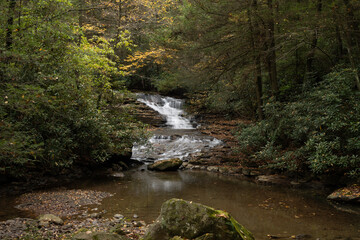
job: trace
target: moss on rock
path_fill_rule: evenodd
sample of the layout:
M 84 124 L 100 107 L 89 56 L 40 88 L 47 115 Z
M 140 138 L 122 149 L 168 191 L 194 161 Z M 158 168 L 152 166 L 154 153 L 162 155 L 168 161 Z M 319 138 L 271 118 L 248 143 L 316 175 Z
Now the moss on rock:
M 250 240 L 254 239 L 251 233 L 226 212 L 220 210 L 216 210 L 208 206 L 179 199 L 171 199 L 162 204 L 161 212 L 155 223 L 150 226 L 144 237 L 144 240 L 169 240 L 175 236 L 179 236 L 188 239 L 205 239 L 209 240 L 214 239 L 241 240 Z
M 176 171 L 181 166 L 183 162 L 180 159 L 176 158 L 177 159 L 172 159 L 156 161 L 156 162 L 148 166 L 148 170 L 157 171 Z

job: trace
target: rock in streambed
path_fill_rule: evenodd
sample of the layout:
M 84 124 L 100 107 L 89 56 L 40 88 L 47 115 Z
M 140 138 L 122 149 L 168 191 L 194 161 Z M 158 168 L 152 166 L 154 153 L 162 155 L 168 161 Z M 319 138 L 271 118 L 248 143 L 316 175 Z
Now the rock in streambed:
M 327 197 L 330 200 L 342 202 L 357 203 L 359 204 L 360 202 L 360 186 L 356 184 L 352 185 L 352 186 L 339 189 L 335 191 Z
M 179 168 L 182 164 L 183 163 L 181 159 L 175 158 L 176 159 L 161 160 L 157 161 L 154 163 L 148 166 L 148 170 L 157 171 L 175 171 L 179 169 Z
M 199 204 L 179 199 L 170 199 L 162 205 L 160 216 L 157 219 L 154 224 L 150 225 L 148 230 L 144 236 L 144 240 L 153 240 L 186 239 L 192 239 L 197 240 L 204 239 L 213 240 L 217 239 L 236 240 L 252 240 L 254 239 L 251 233 L 237 222 L 237 221 L 226 212 Z
M 39 217 L 39 225 L 42 226 L 49 226 L 51 222 L 52 223 L 59 225 L 63 225 L 64 222 L 63 221 L 61 218 L 52 214 L 44 214 Z

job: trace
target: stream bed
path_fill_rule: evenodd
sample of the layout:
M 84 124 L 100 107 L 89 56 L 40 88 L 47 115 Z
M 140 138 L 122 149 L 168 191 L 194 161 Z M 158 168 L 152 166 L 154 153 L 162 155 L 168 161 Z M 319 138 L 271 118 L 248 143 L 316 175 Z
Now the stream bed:
M 63 189 L 74 189 L 88 191 L 110 192 L 111 196 L 103 199 L 100 205 L 84 206 L 84 209 L 96 208 L 98 212 L 103 212 L 102 218 L 111 218 L 116 214 L 122 214 L 130 220 L 136 218 L 150 223 L 156 219 L 159 214 L 162 203 L 171 198 L 179 198 L 200 203 L 229 212 L 232 216 L 253 233 L 256 239 L 269 239 L 270 237 L 282 239 L 307 238 L 305 239 L 360 240 L 360 215 L 353 213 L 351 209 L 340 205 L 334 205 L 326 200 L 326 192 L 319 190 L 310 190 L 286 188 L 277 186 L 265 186 L 256 184 L 240 178 L 222 175 L 218 173 L 199 171 L 154 172 L 146 171 L 146 164 L 162 159 L 179 158 L 186 161 L 189 154 L 198 152 L 204 149 L 209 149 L 223 143 L 215 138 L 202 134 L 196 130 L 196 123 L 185 115 L 182 109 L 183 101 L 178 99 L 154 95 L 139 94 L 139 100 L 163 115 L 166 120 L 166 127 L 154 131 L 147 144 L 141 145 L 134 145 L 132 158 L 146 163 L 138 168 L 124 172 L 115 177 L 105 176 L 76 181 Z M 21 211 L 15 208 L 16 204 L 16 197 L 1 197 L 0 202 L 0 220 L 4 220 L 17 217 L 37 217 L 31 212 Z
M 171 198 L 179 198 L 203 204 L 227 211 L 240 223 L 250 230 L 254 235 L 256 239 L 269 239 L 269 236 L 283 237 L 287 239 L 298 235 L 303 236 L 307 239 L 360 240 L 360 215 L 339 210 L 326 200 L 326 193 L 318 190 L 293 189 L 276 186 L 264 186 L 231 176 L 225 176 L 218 173 L 199 171 L 155 172 L 143 170 L 147 167 L 143 165 L 138 169 L 125 172 L 123 176 L 119 178 L 107 177 L 82 180 L 72 184 L 65 189 L 78 189 L 86 191 L 95 191 L 108 192 L 113 195 L 103 199 L 100 205 L 91 205 L 82 207 L 86 209 L 97 208 L 97 212 L 106 212 L 101 218 L 111 218 L 116 214 L 121 214 L 130 220 L 144 220 L 146 223 L 150 223 L 156 219 L 159 214 L 162 203 Z M 1 207 L 0 212 L 6 215 L 0 215 L 1 220 L 17 217 L 37 217 L 31 212 L 21 211 L 15 208 L 15 198 L 1 198 L 0 203 Z M 336 207 L 344 207 L 340 205 Z M 138 216 L 134 219 L 134 215 Z
M 118 212 L 131 220 L 135 213 L 138 218 L 150 223 L 156 219 L 159 214 L 162 203 L 171 198 L 179 198 L 200 203 L 227 211 L 232 215 L 243 225 L 251 231 L 257 239 L 269 239 L 267 235 L 290 238 L 294 236 L 302 235 L 310 239 L 344 239 L 351 240 L 360 239 L 360 215 L 350 213 L 338 210 L 326 200 L 326 194 L 318 190 L 306 190 L 285 188 L 276 186 L 263 186 L 241 179 L 216 173 L 197 171 L 158 172 L 143 171 L 144 165 L 138 169 L 126 172 L 123 178 L 110 178 L 87 180 L 71 186 L 74 188 L 110 192 L 113 196 L 104 199 L 99 207 L 99 211 L 107 210 L 103 217 L 111 217 Z

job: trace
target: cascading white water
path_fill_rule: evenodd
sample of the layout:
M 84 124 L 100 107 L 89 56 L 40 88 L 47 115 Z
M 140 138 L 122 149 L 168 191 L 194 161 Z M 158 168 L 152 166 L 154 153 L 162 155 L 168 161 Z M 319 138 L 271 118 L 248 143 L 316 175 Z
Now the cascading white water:
M 168 159 L 174 158 L 185 159 L 192 153 L 200 152 L 203 149 L 207 148 L 211 148 L 217 145 L 221 144 L 221 141 L 215 138 L 208 137 L 204 136 L 192 136 L 188 135 L 178 136 L 171 136 L 155 135 L 149 139 L 147 143 L 143 145 L 139 145 L 135 144 L 132 151 L 133 152 L 132 159 L 144 161 L 148 160 L 152 161 Z
M 138 101 L 142 102 L 151 108 L 158 112 L 165 117 L 167 121 L 166 124 L 174 129 L 194 129 L 193 125 L 192 125 L 191 121 L 183 116 L 184 112 L 182 109 L 183 104 L 183 100 L 177 99 L 170 97 L 162 97 L 158 95 L 138 94 Z
M 163 97 L 159 95 L 137 94 L 138 101 L 142 102 L 165 117 L 167 121 L 166 123 L 170 128 L 166 128 L 156 131 L 157 133 L 148 140 L 146 144 L 140 145 L 135 143 L 132 150 L 132 159 L 143 161 L 154 161 L 173 158 L 178 158 L 184 160 L 192 153 L 200 152 L 202 150 L 206 148 L 211 148 L 222 143 L 221 141 L 212 137 L 204 135 L 194 130 L 193 123 L 187 118 L 183 117 L 184 113 L 182 109 L 183 104 L 183 100 L 177 99 L 170 97 Z

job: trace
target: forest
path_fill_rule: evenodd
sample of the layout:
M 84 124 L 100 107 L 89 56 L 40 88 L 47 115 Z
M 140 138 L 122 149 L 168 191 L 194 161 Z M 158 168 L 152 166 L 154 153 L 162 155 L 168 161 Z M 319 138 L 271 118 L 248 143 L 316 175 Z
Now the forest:
M 358 239 L 360 226 L 360 59 L 360 0 L 0 0 L 0 239 L 115 239 L 176 240 L 305 239 Z
M 1 125 L 0 134 L 0 170 L 2 175 L 21 177 L 27 169 L 40 169 L 56 170 L 69 167 L 77 163 L 102 162 L 114 154 L 123 154 L 131 148 L 133 142 L 144 136 L 141 124 L 131 117 L 128 110 L 119 108 L 131 89 L 185 97 L 192 112 L 219 114 L 228 119 L 238 117 L 251 120 L 252 124 L 246 124 L 235 129 L 241 152 L 248 156 L 247 164 L 284 171 L 344 177 L 357 181 L 360 173 L 359 163 L 360 141 L 359 71 L 360 61 L 360 2 L 350 0 L 246 0 L 242 1 L 172 0 L 159 1 L 143 0 L 130 1 L 124 0 L 52 0 L 48 1 L 9 0 L 1 1 L 0 54 L 1 101 L 0 106 Z

